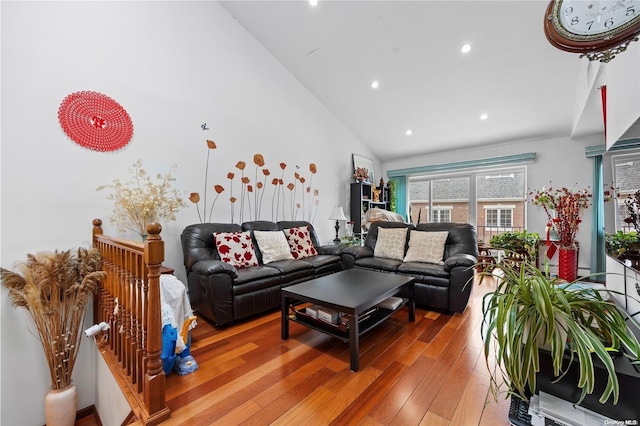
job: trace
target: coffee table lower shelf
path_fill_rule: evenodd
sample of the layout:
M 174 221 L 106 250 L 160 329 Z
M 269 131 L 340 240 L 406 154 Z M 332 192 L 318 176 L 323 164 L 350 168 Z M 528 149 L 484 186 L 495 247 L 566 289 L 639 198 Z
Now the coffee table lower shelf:
M 345 342 L 349 342 L 349 329 L 346 325 L 335 325 L 322 320 L 311 317 L 299 311 L 294 311 L 289 316 L 289 320 L 319 331 Z M 369 317 L 359 322 L 359 328 L 358 337 L 363 335 L 380 324 L 396 312 L 406 305 L 409 299 L 403 298 L 402 302 L 396 309 L 392 310 L 381 308 L 377 308 L 375 312 Z

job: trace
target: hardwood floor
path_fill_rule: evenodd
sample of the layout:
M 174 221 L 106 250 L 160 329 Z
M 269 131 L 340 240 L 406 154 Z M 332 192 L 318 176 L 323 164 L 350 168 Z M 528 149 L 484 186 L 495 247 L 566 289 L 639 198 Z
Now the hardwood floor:
M 448 315 L 417 308 L 415 323 L 409 322 L 406 307 L 361 339 L 360 372 L 354 373 L 349 370 L 349 349 L 347 344 L 295 323 L 290 324 L 290 339 L 284 342 L 280 337 L 280 313 L 276 312 L 218 330 L 201 318 L 192 333 L 191 353 L 200 365 L 196 372 L 183 376 L 172 374 L 167 377 L 167 402 L 172 412 L 171 418 L 162 425 L 352 425 L 508 425 L 508 401 L 502 398 L 496 403 L 489 393 L 489 377 L 482 353 L 480 329 L 482 295 L 495 287 L 486 277 L 480 286 L 475 282 L 469 305 L 463 314 Z

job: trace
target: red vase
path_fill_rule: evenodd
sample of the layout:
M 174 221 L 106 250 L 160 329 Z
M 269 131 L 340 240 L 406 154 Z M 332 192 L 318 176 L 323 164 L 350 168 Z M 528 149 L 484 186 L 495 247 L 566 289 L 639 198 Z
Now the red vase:
M 559 278 L 565 280 L 569 282 L 574 282 L 577 278 L 577 249 L 573 248 L 564 248 L 560 247 L 559 250 L 558 273 Z

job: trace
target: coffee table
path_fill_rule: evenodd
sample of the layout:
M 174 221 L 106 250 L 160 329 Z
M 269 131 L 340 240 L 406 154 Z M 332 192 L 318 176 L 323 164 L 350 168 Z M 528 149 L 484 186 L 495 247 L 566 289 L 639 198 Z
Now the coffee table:
M 355 372 L 359 370 L 359 340 L 362 335 L 378 325 L 403 306 L 408 305 L 409 311 L 409 321 L 413 322 L 415 318 L 415 279 L 411 277 L 367 270 L 354 268 L 282 288 L 281 293 L 281 336 L 283 340 L 289 339 L 289 321 L 293 321 L 318 330 L 348 343 L 350 347 L 350 369 Z M 329 325 L 323 327 L 316 322 L 288 313 L 293 302 L 308 302 L 349 315 L 348 331 L 342 331 Z M 396 294 L 403 289 L 407 289 L 406 296 L 400 306 L 393 310 L 378 308 L 374 314 L 364 320 L 360 321 L 360 316 L 379 303 Z

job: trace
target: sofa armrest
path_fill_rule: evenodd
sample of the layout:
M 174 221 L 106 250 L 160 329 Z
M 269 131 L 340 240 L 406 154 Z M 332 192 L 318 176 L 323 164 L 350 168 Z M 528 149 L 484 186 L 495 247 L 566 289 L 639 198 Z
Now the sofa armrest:
M 444 271 L 450 272 L 453 268 L 458 267 L 464 267 L 466 268 L 474 266 L 477 262 L 477 260 L 474 256 L 467 254 L 463 254 L 462 253 L 451 256 L 444 261 Z
M 192 267 L 192 271 L 199 274 L 206 275 L 210 275 L 222 273 L 228 274 L 232 278 L 237 278 L 237 269 L 232 265 L 219 260 L 205 260 L 195 263 Z
M 317 246 L 317 251 L 319 254 L 328 255 L 335 255 L 339 256 L 343 253 L 342 252 L 346 246 L 344 245 L 326 245 L 318 247 Z
M 370 247 L 364 246 L 350 246 L 352 247 L 347 247 L 342 250 L 342 253 L 352 256 L 354 259 L 358 259 L 366 257 L 371 257 L 374 255 L 374 251 Z

